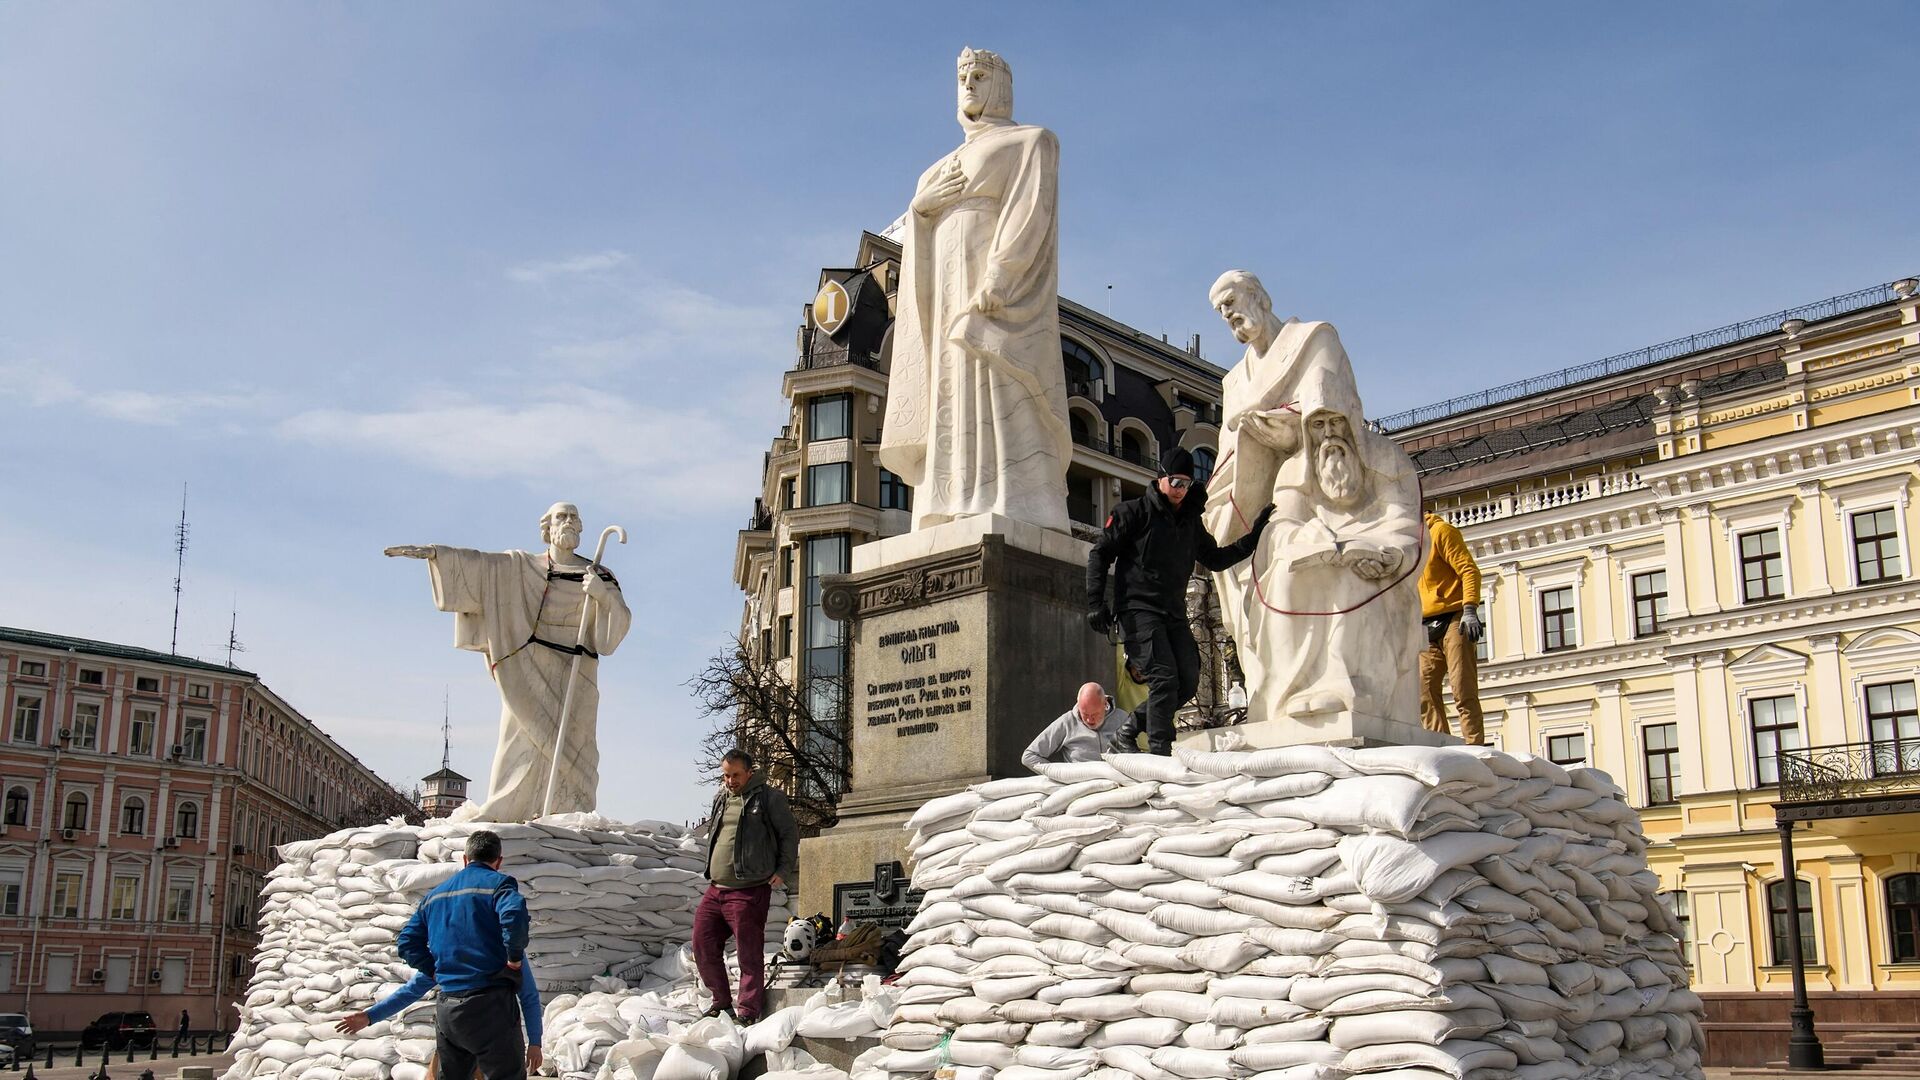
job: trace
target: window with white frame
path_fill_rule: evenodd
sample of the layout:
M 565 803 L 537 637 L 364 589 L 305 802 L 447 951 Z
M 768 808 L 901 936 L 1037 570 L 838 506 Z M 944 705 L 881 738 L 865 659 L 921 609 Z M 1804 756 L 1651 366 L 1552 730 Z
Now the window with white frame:
M 1550 651 L 1574 648 L 1578 643 L 1578 635 L 1573 585 L 1539 591 L 1542 651 Z
M 1817 937 L 1815 930 L 1811 885 L 1805 878 L 1797 878 L 1793 883 L 1793 899 L 1789 901 L 1789 884 L 1784 880 L 1773 881 L 1766 886 L 1772 963 L 1779 967 L 1791 963 L 1791 936 L 1797 929 L 1803 961 L 1810 964 L 1817 962 Z
M 20 867 L 0 867 L 0 916 L 19 916 L 22 912 L 22 899 L 24 891 L 25 869 Z
M 43 703 L 43 698 L 38 695 L 17 693 L 11 728 L 11 741 L 19 743 L 38 743 L 40 739 L 40 722 Z
M 137 796 L 129 796 L 123 804 L 121 818 L 121 833 L 131 835 L 144 835 L 147 816 L 147 806 L 144 798 Z
M 22 659 L 18 665 L 18 676 L 26 678 L 45 678 L 47 674 L 47 667 L 44 661 L 26 660 Z
M 1585 765 L 1587 761 L 1587 737 L 1584 731 L 1548 735 L 1546 740 L 1547 756 L 1553 763 L 1563 766 L 1578 766 Z
M 1748 706 L 1753 746 L 1756 784 L 1764 786 L 1777 785 L 1780 779 L 1779 757 L 1782 751 L 1802 749 L 1804 745 L 1798 718 L 1796 697 L 1790 695 L 1750 699 Z
M 193 839 L 198 837 L 200 812 L 197 803 L 192 801 L 182 801 L 176 811 L 174 836 L 181 839 Z
M 1871 747 L 1873 768 L 1876 776 L 1920 772 L 1920 711 L 1916 710 L 1915 682 L 1909 679 L 1864 686 L 1864 710 Z
M 188 696 L 193 699 L 208 700 L 211 696 L 211 689 L 209 684 L 201 683 L 189 683 Z
M 1899 541 L 1897 510 L 1891 506 L 1853 513 L 1849 516 L 1852 539 L 1852 556 L 1856 585 L 1867 586 L 1901 580 L 1904 576 Z
M 157 694 L 161 692 L 160 678 L 151 676 L 136 676 L 135 683 L 135 692 L 140 693 Z
M 1679 749 L 1676 723 L 1646 725 L 1641 731 L 1644 774 L 1647 787 L 1647 801 L 1649 805 L 1669 804 L 1677 800 Z
M 181 736 L 182 758 L 191 761 L 206 761 L 208 718 L 204 716 L 194 716 L 188 715 L 183 722 Z
M 73 749 L 86 750 L 94 750 L 98 748 L 98 742 L 102 707 L 99 702 L 87 701 L 75 701 L 71 730 L 71 745 Z
M 15 785 L 7 789 L 4 805 L 4 816 L 0 821 L 9 826 L 25 826 L 29 824 L 31 804 L 31 793 L 25 786 Z
M 1781 599 L 1786 595 L 1784 559 L 1779 528 L 1770 528 L 1738 534 L 1738 550 L 1742 602 L 1751 603 Z
M 109 919 L 128 921 L 138 919 L 138 907 L 139 877 L 133 874 L 116 873 L 112 881 L 109 906 Z
M 178 923 L 191 922 L 193 918 L 195 883 L 192 878 L 169 878 L 167 886 L 164 917 L 166 921 Z
M 1667 575 L 1664 569 L 1633 574 L 1630 579 L 1634 621 L 1634 637 L 1646 637 L 1660 633 L 1667 614 Z
M 56 918 L 78 918 L 81 910 L 81 899 L 84 887 L 84 872 L 76 869 L 55 869 L 49 914 Z
M 85 831 L 88 826 L 90 803 L 88 796 L 81 792 L 72 792 L 65 797 L 62 828 L 77 831 Z
M 154 747 L 155 736 L 158 726 L 158 712 L 150 708 L 134 708 L 131 713 L 131 719 L 129 739 L 129 754 L 139 756 L 152 756 Z

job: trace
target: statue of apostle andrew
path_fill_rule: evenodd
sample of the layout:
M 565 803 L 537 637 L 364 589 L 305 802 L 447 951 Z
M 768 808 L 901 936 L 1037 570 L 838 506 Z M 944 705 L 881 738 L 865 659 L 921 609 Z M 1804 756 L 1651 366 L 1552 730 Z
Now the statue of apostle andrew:
M 385 555 L 427 560 L 437 609 L 455 613 L 456 647 L 484 653 L 502 699 L 501 727 L 485 803 L 462 818 L 494 822 L 525 822 L 541 815 L 555 753 L 560 754 L 552 806 L 554 813 L 595 810 L 598 784 L 597 707 L 597 659 L 614 651 L 629 629 L 631 616 L 615 577 L 602 566 L 588 574 L 590 560 L 577 554 L 583 522 L 575 505 L 560 501 L 539 519 L 545 552 L 490 552 L 440 545 L 388 547 Z M 579 656 L 564 746 L 555 747 L 572 661 Z
M 968 49 L 958 57 L 958 105 L 965 141 L 921 176 L 907 216 L 880 462 L 914 488 L 913 529 L 919 530 L 969 516 L 996 514 L 1067 532 L 1066 473 L 1072 450 L 1060 348 L 1057 283 L 1057 215 L 1058 143 L 1052 131 L 1012 121 L 1012 77 L 1006 62 L 994 53 Z

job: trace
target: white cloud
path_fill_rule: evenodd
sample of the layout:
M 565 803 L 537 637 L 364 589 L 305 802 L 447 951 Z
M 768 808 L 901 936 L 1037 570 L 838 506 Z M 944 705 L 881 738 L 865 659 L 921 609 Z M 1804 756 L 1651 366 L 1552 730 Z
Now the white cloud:
M 0 396 L 20 397 L 35 407 L 73 406 L 108 419 L 152 425 L 173 425 L 206 413 L 227 413 L 260 409 L 266 402 L 265 395 L 249 391 L 219 393 L 204 391 L 160 392 L 135 389 L 90 390 L 42 363 L 30 361 L 0 365 Z
M 584 386 L 545 388 L 537 398 L 508 402 L 464 398 L 375 413 L 317 408 L 291 416 L 278 425 L 279 434 L 288 439 L 337 448 L 371 450 L 394 455 L 439 472 L 469 478 L 516 478 L 547 495 L 558 485 L 582 484 L 669 505 L 676 511 L 732 508 L 758 488 L 756 442 L 764 442 L 764 432 L 750 442 L 734 425 L 700 410 L 671 410 Z
M 558 278 L 600 274 L 626 264 L 630 257 L 626 252 L 615 250 L 577 255 L 557 260 L 533 261 L 509 268 L 505 275 L 511 280 L 523 283 L 539 284 Z

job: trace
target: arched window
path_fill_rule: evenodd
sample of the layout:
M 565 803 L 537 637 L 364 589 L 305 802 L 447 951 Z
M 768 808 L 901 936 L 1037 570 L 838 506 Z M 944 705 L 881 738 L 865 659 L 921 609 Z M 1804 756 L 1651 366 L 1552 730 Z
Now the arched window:
M 8 825 L 27 826 L 29 817 L 31 798 L 27 788 L 16 785 L 8 790 L 5 797 L 4 823 Z
M 1791 964 L 1791 943 L 1788 936 L 1796 922 L 1804 962 L 1811 964 L 1816 962 L 1817 948 L 1813 916 L 1811 887 L 1807 879 L 1795 879 L 1795 902 L 1790 906 L 1788 902 L 1788 884 L 1784 879 L 1770 883 L 1765 887 L 1770 930 L 1772 963 L 1776 965 Z
M 180 804 L 176 811 L 176 826 L 174 835 L 178 838 L 185 839 L 197 838 L 200 812 L 196 803 L 188 801 Z
M 88 824 L 90 801 L 84 793 L 74 791 L 65 799 L 65 813 L 62 828 L 80 831 L 86 830 Z
M 1213 448 L 1204 446 L 1194 448 L 1192 452 L 1194 464 L 1194 479 L 1196 483 L 1205 483 L 1209 479 L 1216 462 L 1216 455 Z
M 1158 464 L 1149 460 L 1148 440 L 1142 433 L 1134 429 L 1128 429 L 1121 433 L 1120 457 L 1133 464 L 1151 467 Z
M 145 800 L 137 796 L 131 796 L 123 802 L 121 827 L 120 831 L 124 834 L 135 835 L 145 834 L 147 812 Z
M 1092 424 L 1085 413 L 1075 410 L 1070 410 L 1070 431 L 1072 440 L 1075 444 L 1089 446 L 1095 445 Z
M 1909 963 L 1920 962 L 1920 874 L 1907 873 L 1890 877 L 1886 881 L 1885 888 L 1890 936 L 1890 963 Z
M 1097 389 L 1104 381 L 1104 367 L 1100 361 L 1090 350 L 1076 342 L 1063 337 L 1061 342 L 1068 396 L 1080 396 L 1095 400 L 1101 399 Z

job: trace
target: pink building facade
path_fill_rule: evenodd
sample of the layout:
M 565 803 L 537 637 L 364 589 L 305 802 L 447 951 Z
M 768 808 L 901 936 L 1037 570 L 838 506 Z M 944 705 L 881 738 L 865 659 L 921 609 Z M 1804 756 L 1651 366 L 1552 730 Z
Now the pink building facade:
M 0 627 L 0 1011 L 25 1011 L 39 1032 L 74 1032 L 106 1011 L 147 1010 L 162 1031 L 172 1031 L 184 1009 L 196 1030 L 234 1028 L 233 1002 L 251 975 L 259 892 L 274 865 L 273 846 L 395 816 L 419 820 L 418 809 L 249 672 L 140 648 Z

